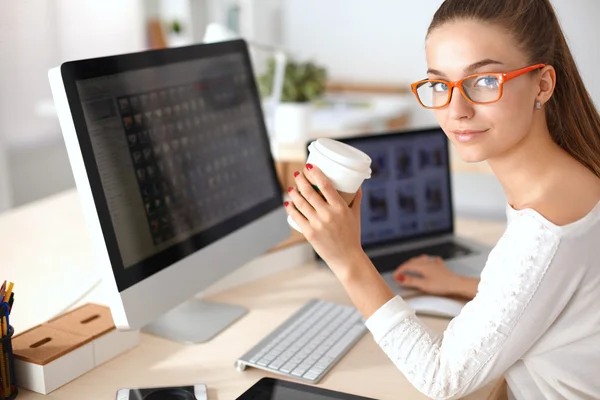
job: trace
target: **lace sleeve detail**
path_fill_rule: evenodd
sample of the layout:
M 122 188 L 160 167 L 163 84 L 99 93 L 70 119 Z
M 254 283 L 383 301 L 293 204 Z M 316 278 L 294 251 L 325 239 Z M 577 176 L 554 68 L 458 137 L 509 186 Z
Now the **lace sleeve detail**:
M 571 294 L 562 292 L 562 297 L 558 299 L 556 293 L 565 288 L 555 282 L 555 276 L 545 279 L 549 270 L 554 268 L 553 259 L 559 245 L 559 238 L 535 219 L 528 216 L 522 216 L 512 221 L 505 233 L 491 253 L 482 273 L 477 295 L 471 302 L 467 303 L 459 315 L 451 321 L 443 335 L 436 335 L 426 328 L 416 316 L 403 310 L 401 319 L 392 327 L 384 328 L 386 324 L 367 320 L 367 325 L 380 346 L 395 365 L 418 390 L 432 398 L 445 399 L 463 396 L 474 391 L 500 376 L 505 370 L 522 356 L 548 328 L 567 302 Z

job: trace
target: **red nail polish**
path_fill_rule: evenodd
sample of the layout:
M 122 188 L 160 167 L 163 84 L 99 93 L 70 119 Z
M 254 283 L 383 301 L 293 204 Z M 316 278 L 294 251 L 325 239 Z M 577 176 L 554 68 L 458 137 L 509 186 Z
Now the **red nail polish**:
M 284 205 L 286 208 L 289 204 L 289 202 L 287 201 L 286 202 L 285 200 Z
M 401 275 L 398 277 L 398 281 L 400 282 L 404 282 L 405 278 L 403 275 Z
M 297 171 L 295 172 L 294 173 L 294 177 L 296 177 L 301 173 Z
M 288 190 L 288 192 L 291 192 L 293 189 L 293 187 L 289 187 Z
M 307 170 L 312 170 L 313 166 L 312 164 L 308 163 L 306 165 Z

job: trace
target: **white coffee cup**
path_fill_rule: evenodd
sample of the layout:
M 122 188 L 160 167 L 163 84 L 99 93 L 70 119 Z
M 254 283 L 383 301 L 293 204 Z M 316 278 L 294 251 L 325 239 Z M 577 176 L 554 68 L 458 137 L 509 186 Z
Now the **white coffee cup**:
M 328 138 L 320 138 L 310 144 L 308 148 L 309 154 L 306 162 L 319 168 L 327 177 L 332 183 L 333 187 L 337 190 L 349 206 L 351 204 L 364 180 L 371 178 L 371 158 L 363 152 L 347 144 Z M 301 233 L 301 230 L 289 215 L 288 217 L 288 224 Z

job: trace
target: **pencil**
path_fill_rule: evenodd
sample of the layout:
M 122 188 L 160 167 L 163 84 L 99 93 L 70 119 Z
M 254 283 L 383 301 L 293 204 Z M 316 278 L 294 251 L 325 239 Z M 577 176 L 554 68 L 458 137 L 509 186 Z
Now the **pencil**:
M 10 282 L 9 281 L 3 300 L 5 302 L 7 302 L 9 299 L 13 289 L 14 283 Z
M 11 311 L 14 301 L 14 297 L 15 293 L 13 292 L 12 292 L 9 299 L 7 305 L 8 303 L 8 313 L 10 316 Z

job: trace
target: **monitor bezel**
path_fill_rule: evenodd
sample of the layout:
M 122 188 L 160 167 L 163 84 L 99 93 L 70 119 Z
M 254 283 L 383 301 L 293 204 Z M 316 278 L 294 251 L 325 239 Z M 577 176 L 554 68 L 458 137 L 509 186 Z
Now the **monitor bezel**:
M 140 282 L 147 279 L 172 265 L 209 245 L 226 237 L 233 232 L 281 207 L 283 202 L 282 189 L 276 170 L 271 150 L 258 90 L 255 79 L 249 79 L 251 94 L 255 102 L 255 111 L 260 125 L 263 150 L 268 159 L 270 177 L 275 190 L 274 196 L 249 210 L 218 224 L 131 266 L 125 268 L 121 255 L 91 142 L 77 87 L 77 81 L 192 60 L 231 54 L 241 54 L 247 71 L 254 77 L 253 68 L 246 40 L 241 39 L 222 42 L 153 50 L 133 53 L 66 62 L 61 65 L 60 70 L 81 154 L 99 222 L 118 291 L 122 292 Z

